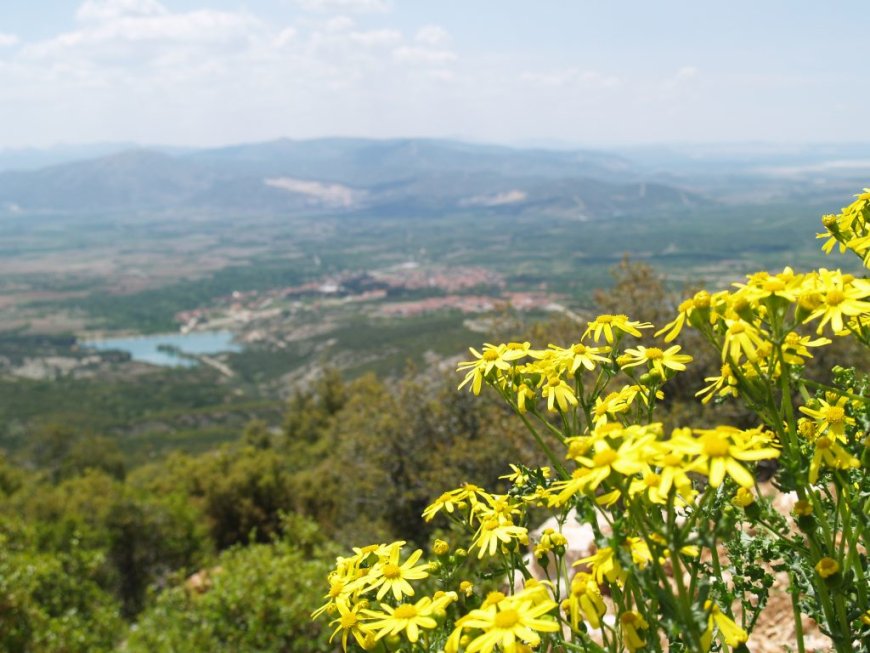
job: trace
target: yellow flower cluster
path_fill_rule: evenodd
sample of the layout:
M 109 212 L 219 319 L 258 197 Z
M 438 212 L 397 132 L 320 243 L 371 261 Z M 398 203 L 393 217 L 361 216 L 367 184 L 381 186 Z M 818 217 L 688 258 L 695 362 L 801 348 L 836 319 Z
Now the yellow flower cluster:
M 696 394 L 706 403 L 716 396 L 739 396 L 739 385 L 752 386 L 778 379 L 785 365 L 801 365 L 812 356 L 811 349 L 830 344 L 828 337 L 814 337 L 798 332 L 803 325 L 815 322 L 817 335 L 821 335 L 827 326 L 835 336 L 856 335 L 866 343 L 870 334 L 870 281 L 836 270 L 821 269 L 800 275 L 787 266 L 781 273 L 759 272 L 748 276 L 746 283 L 736 283 L 736 291 L 723 291 L 712 294 L 701 292 L 681 304 L 677 318 L 656 333 L 670 343 L 688 323 L 701 331 L 721 351 L 722 365 L 719 376 L 706 377 L 708 385 Z
M 622 315 L 600 315 L 589 321 L 576 344 L 535 349 L 530 342 L 488 343 L 457 367 L 472 394 L 489 385 L 517 412 L 552 466 L 533 470 L 515 464 L 503 478 L 513 486 L 506 494 L 494 494 L 468 483 L 440 495 L 422 514 L 427 522 L 443 514 L 468 535 L 468 550 L 434 541 L 435 564 L 421 563 L 421 550 L 402 557 L 403 542 L 354 549 L 355 556 L 338 559 L 325 603 L 314 615 L 328 614 L 345 650 L 353 641 L 364 650 L 442 650 L 446 653 L 525 653 L 534 649 L 588 648 L 590 626 L 598 631 L 607 652 L 643 650 L 664 632 L 659 616 L 667 621 L 668 639 L 702 651 L 745 647 L 750 634 L 731 618 L 739 584 L 723 591 L 704 578 L 723 577 L 718 545 L 739 530 L 747 543 L 757 536 L 742 526 L 762 523 L 788 558 L 819 591 L 801 596 L 831 628 L 854 633 L 870 624 L 867 596 L 858 591 L 852 625 L 844 621 L 846 593 L 827 592 L 854 577 L 866 578 L 866 478 L 855 472 L 870 461 L 866 380 L 851 370 L 835 367 L 833 387 L 803 377 L 803 366 L 817 348 L 833 343 L 830 337 L 852 336 L 870 348 L 870 280 L 823 268 L 803 274 L 786 267 L 779 273 L 758 272 L 722 292 L 699 291 L 679 305 L 675 319 L 654 333 L 664 345 L 624 344 L 655 327 Z M 765 426 L 745 429 L 728 426 L 666 429 L 653 419 L 656 402 L 664 398 L 661 387 L 693 361 L 673 342 L 688 324 L 719 352 L 718 370 L 696 394 L 703 403 L 724 397 L 741 398 Z M 839 214 L 824 217 L 826 249 L 853 250 L 870 268 L 870 188 Z M 765 517 L 770 500 L 756 490 L 752 463 L 781 457 L 775 487 L 798 494 L 792 515 L 804 541 Z M 570 515 L 583 515 L 597 540 L 596 552 L 568 565 L 563 527 Z M 526 578 L 525 587 L 508 596 L 496 590 L 483 597 L 466 572 L 481 578 Z M 529 535 L 529 517 L 544 508 L 560 526 Z M 441 588 L 454 590 L 417 598 L 414 583 L 431 575 Z M 530 540 L 548 582 L 534 581 L 525 556 Z M 727 556 L 735 561 L 755 550 L 742 540 Z M 751 606 L 743 589 L 743 625 L 755 623 Z M 846 652 L 850 635 L 842 635 L 838 652 Z M 736 563 L 726 573 L 743 573 Z
M 521 501 L 506 495 L 491 494 L 476 486 L 470 484 L 466 484 L 458 489 L 444 493 L 423 511 L 423 516 L 426 521 L 430 521 L 442 510 L 472 529 L 474 533 L 470 549 L 478 549 L 478 559 L 487 555 L 491 557 L 502 551 L 503 547 L 516 548 L 517 544 L 528 544 L 528 534 L 527 529 L 516 524 L 516 518 L 523 513 Z
M 600 315 L 589 323 L 579 342 L 564 348 L 550 344 L 546 350 L 533 349 L 529 342 L 514 342 L 496 345 L 487 343 L 480 350 L 469 348 L 475 359 L 459 363 L 456 370 L 466 373 L 459 389 L 468 385 L 474 394 L 479 394 L 485 382 L 510 396 L 512 402 L 521 414 L 537 409 L 537 400 L 546 400 L 547 411 L 566 413 L 582 403 L 590 403 L 596 424 L 606 423 L 618 414 L 628 412 L 637 400 L 649 405 L 648 386 L 659 385 L 677 373 L 685 370 L 692 357 L 681 353 L 678 344 L 665 349 L 640 345 L 620 351 L 619 346 L 624 335 L 641 336 L 641 329 L 653 328 L 652 324 L 634 321 L 623 315 Z M 577 395 L 584 390 L 579 380 L 582 373 L 595 371 L 605 367 L 612 375 L 623 370 L 632 381 L 617 392 L 586 398 Z M 646 367 L 643 386 L 632 374 L 635 367 Z M 664 396 L 659 389 L 653 393 L 659 400 Z
M 457 620 L 456 625 L 445 646 L 445 653 L 457 653 L 461 650 L 467 653 L 491 653 L 497 646 L 499 651 L 514 652 L 521 651 L 520 642 L 529 647 L 537 647 L 541 641 L 540 633 L 552 633 L 560 630 L 559 624 L 550 614 L 557 606 L 545 584 L 530 580 L 522 590 L 510 596 L 497 592 L 492 593 L 479 609 L 475 609 Z M 470 631 L 474 635 L 469 636 L 466 631 Z
M 563 506 L 579 494 L 594 495 L 602 484 L 610 479 L 606 487 L 625 497 L 633 497 L 643 494 L 654 504 L 666 504 L 673 491 L 675 498 L 688 501 L 694 492 L 690 474 L 705 476 L 712 487 L 719 487 L 727 474 L 741 487 L 752 487 L 755 479 L 742 463 L 779 457 L 773 433 L 759 429 L 742 430 L 726 426 L 709 429 L 678 428 L 665 440 L 661 423 L 648 424 L 623 427 L 616 424 L 607 424 L 593 430 L 591 435 L 569 438 L 567 457 L 578 464 L 570 478 L 556 481 L 545 490 L 535 493 L 535 500 L 546 498 L 550 506 Z
M 839 245 L 840 253 L 850 250 L 863 259 L 865 267 L 870 267 L 870 209 L 870 188 L 865 188 L 862 193 L 856 194 L 856 200 L 846 207 L 838 214 L 829 214 L 822 217 L 822 223 L 826 231 L 816 236 L 821 239 L 827 239 L 822 248 L 826 253 L 830 253 L 835 245 Z
M 314 619 L 324 613 L 337 616 L 331 623 L 335 628 L 330 642 L 340 633 L 343 650 L 347 650 L 348 640 L 350 636 L 365 650 L 372 650 L 383 637 L 404 635 L 411 644 L 418 640 L 421 629 L 434 629 L 437 624 L 436 618 L 457 598 L 455 593 L 440 592 L 431 597 L 425 596 L 415 602 L 405 601 L 406 597 L 413 597 L 416 593 L 410 582 L 425 579 L 428 575 L 429 563 L 418 564 L 423 552 L 417 549 L 402 563 L 401 554 L 405 541 L 354 548 L 354 556 L 338 558 L 335 568 L 328 578 L 330 590 L 326 596 L 327 602 L 312 614 Z M 373 610 L 369 595 L 374 593 L 379 607 Z

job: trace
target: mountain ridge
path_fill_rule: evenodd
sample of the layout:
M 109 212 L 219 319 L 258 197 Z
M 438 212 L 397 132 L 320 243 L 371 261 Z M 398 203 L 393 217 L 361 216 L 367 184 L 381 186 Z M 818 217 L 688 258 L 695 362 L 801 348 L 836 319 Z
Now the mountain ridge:
M 0 211 L 19 213 L 58 212 L 236 211 L 284 213 L 373 211 L 380 207 L 389 212 L 426 213 L 471 209 L 511 212 L 556 207 L 561 213 L 573 206 L 587 217 L 621 210 L 627 201 L 639 198 L 646 181 L 627 158 L 593 150 L 558 151 L 514 148 L 436 139 L 374 139 L 330 138 L 306 140 L 283 139 L 171 154 L 158 149 L 136 148 L 88 159 L 58 164 L 40 169 L 0 172 Z M 695 201 L 694 193 L 659 182 L 651 199 L 660 205 Z

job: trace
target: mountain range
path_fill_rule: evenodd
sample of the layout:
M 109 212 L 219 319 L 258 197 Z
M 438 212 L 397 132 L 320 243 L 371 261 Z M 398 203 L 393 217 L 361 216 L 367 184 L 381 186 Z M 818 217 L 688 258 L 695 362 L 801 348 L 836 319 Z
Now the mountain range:
M 792 147 L 767 145 L 636 147 L 613 151 L 525 149 L 434 139 L 394 139 L 324 138 L 309 140 L 285 139 L 209 149 L 140 148 L 118 143 L 44 150 L 0 151 L 0 214 L 141 214 L 190 212 L 214 216 L 254 214 L 331 214 L 428 215 L 457 211 L 553 215 L 586 219 L 630 212 L 642 203 L 645 210 L 695 205 L 701 202 L 794 199 L 826 193 L 836 198 L 870 179 L 870 145 L 809 145 Z M 40 167 L 39 161 L 55 163 Z
M 415 139 L 378 140 L 331 138 L 299 141 L 289 139 L 203 150 L 170 152 L 136 148 L 36 169 L 10 170 L 0 173 L 0 211 L 19 214 L 54 213 L 94 213 L 190 211 L 223 212 L 364 212 L 422 214 L 464 210 L 506 212 L 538 211 L 587 217 L 625 211 L 640 200 L 658 205 L 683 204 L 698 201 L 696 196 L 672 185 L 648 182 L 632 162 L 619 155 L 587 150 L 561 151 L 511 148 L 443 140 Z

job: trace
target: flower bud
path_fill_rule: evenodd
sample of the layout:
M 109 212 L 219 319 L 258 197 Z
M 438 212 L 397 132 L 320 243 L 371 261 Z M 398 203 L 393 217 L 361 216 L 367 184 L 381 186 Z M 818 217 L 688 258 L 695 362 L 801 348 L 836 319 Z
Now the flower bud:
M 449 544 L 445 541 L 437 538 L 433 544 L 433 552 L 439 556 L 443 556 L 449 552 Z

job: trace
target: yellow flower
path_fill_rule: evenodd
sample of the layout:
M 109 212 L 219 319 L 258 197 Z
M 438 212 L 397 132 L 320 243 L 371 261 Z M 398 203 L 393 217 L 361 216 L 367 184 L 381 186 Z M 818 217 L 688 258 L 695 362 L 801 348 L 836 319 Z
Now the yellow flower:
M 460 488 L 444 493 L 423 511 L 422 515 L 427 522 L 430 521 L 443 509 L 448 513 L 453 513 L 456 509 L 461 508 L 466 505 L 475 506 L 479 502 L 479 498 L 484 498 L 487 494 L 483 489 L 475 485 L 468 483 L 464 483 Z
M 607 354 L 610 350 L 609 346 L 595 347 L 587 346 L 581 343 L 577 343 L 567 348 L 563 348 L 550 344 L 548 352 L 554 352 L 548 356 L 557 364 L 565 367 L 569 374 L 574 375 L 577 370 L 581 367 L 591 371 L 595 368 L 596 362 L 606 362 L 609 360 L 601 354 Z
M 636 384 L 631 385 L 626 385 L 620 390 L 618 394 L 627 405 L 632 405 L 639 396 L 645 406 L 649 406 L 650 398 L 648 395 L 649 391 L 646 387 Z M 655 394 L 655 398 L 660 401 L 664 399 L 664 393 L 660 390 L 656 390 Z
M 355 582 L 359 585 L 364 586 L 363 593 L 378 589 L 376 596 L 378 600 L 382 599 L 390 590 L 397 601 L 402 600 L 403 596 L 413 596 L 416 592 L 407 580 L 419 580 L 425 578 L 429 575 L 426 570 L 430 567 L 430 563 L 424 563 L 418 566 L 414 566 L 422 555 L 422 550 L 418 549 L 412 553 L 404 563 L 399 564 L 401 548 L 397 546 L 392 548 L 388 557 L 384 558 L 374 565 L 367 576 Z
M 840 440 L 845 441 L 845 425 L 855 425 L 856 421 L 845 413 L 845 407 L 848 402 L 848 397 L 842 396 L 833 404 L 823 399 L 818 400 L 820 406 L 816 409 L 803 406 L 799 407 L 799 411 L 816 420 L 816 434 L 821 435 L 830 432 Z
M 595 490 L 614 470 L 628 477 L 643 470 L 645 465 L 640 458 L 647 444 L 655 438 L 651 433 L 636 437 L 626 437 L 617 449 L 613 449 L 605 439 L 594 440 L 592 447 L 593 454 L 591 457 L 582 455 L 576 457 L 577 462 L 584 467 L 574 474 L 570 480 L 554 483 L 551 487 L 554 491 L 570 489 L 569 494 L 579 491 Z
M 446 554 L 449 552 L 450 548 L 449 544 L 445 541 L 440 539 L 436 539 L 433 544 L 433 552 L 437 555 L 441 556 Z
M 817 330 L 818 335 L 830 321 L 833 332 L 838 335 L 844 331 L 844 317 L 853 317 L 870 313 L 870 302 L 862 301 L 870 295 L 870 282 L 862 279 L 855 279 L 852 275 L 842 274 L 839 270 L 830 271 L 823 268 L 818 270 L 815 280 L 816 290 L 821 293 L 821 302 L 816 310 L 811 313 L 804 321 L 808 322 L 821 317 Z
M 704 472 L 708 475 L 710 485 L 714 487 L 721 485 L 726 473 L 739 485 L 747 488 L 754 486 L 754 477 L 737 461 L 755 461 L 779 457 L 780 452 L 774 448 L 761 446 L 762 442 L 771 443 L 770 437 L 755 436 L 749 440 L 742 438 L 743 432 L 733 427 L 721 426 L 714 429 L 695 430 L 696 438 L 675 435 L 670 442 L 675 450 L 697 456 L 691 466 L 694 471 Z
M 641 337 L 640 329 L 654 328 L 651 323 L 644 323 L 630 320 L 626 315 L 614 315 L 605 314 L 597 316 L 595 320 L 588 322 L 587 328 L 582 337 L 584 339 L 591 334 L 596 343 L 603 334 L 607 343 L 612 345 L 614 341 L 614 329 L 618 332 L 627 333 L 636 337 Z
M 620 616 L 620 624 L 622 629 L 623 641 L 630 653 L 633 653 L 644 646 L 646 642 L 640 635 L 638 629 L 648 629 L 648 624 L 638 612 L 634 611 L 625 611 Z
M 860 461 L 843 448 L 836 440 L 828 436 L 821 436 L 815 442 L 815 447 L 809 470 L 809 482 L 814 485 L 818 479 L 821 467 L 824 466 L 836 469 L 846 469 L 850 467 L 856 468 L 860 466 Z
M 626 573 L 621 566 L 613 548 L 611 547 L 602 547 L 594 554 L 576 561 L 573 566 L 584 565 L 588 565 L 590 569 L 591 574 L 599 585 L 602 584 L 605 579 L 611 583 L 616 582 L 621 584 L 625 577 Z
M 705 632 L 702 636 L 702 645 L 705 651 L 709 650 L 712 641 L 714 626 L 718 629 L 725 641 L 726 645 L 733 647 L 746 643 L 748 640 L 748 633 L 737 625 L 734 621 L 722 612 L 719 607 L 714 604 L 710 601 L 705 602 L 705 609 L 710 611 L 707 628 Z
M 527 412 L 529 404 L 534 407 L 537 396 L 534 389 L 525 383 L 520 383 L 516 388 L 516 396 L 517 408 L 521 414 L 525 414 Z
M 627 348 L 624 353 L 632 358 L 631 362 L 624 364 L 623 368 L 638 366 L 646 363 L 659 374 L 662 379 L 667 379 L 666 370 L 682 371 L 686 369 L 685 363 L 692 361 L 692 356 L 677 353 L 682 349 L 679 345 L 675 345 L 665 350 L 655 347 L 647 347 L 640 345 L 636 348 Z
M 734 497 L 732 498 L 731 503 L 736 506 L 744 508 L 750 506 L 755 500 L 754 494 L 747 488 L 743 487 L 739 487 Z
M 795 332 L 790 332 L 784 339 L 782 350 L 784 360 L 789 364 L 798 365 L 802 365 L 805 359 L 813 356 L 807 347 L 816 347 L 831 344 L 831 340 L 827 338 L 818 338 L 812 341 L 811 336 L 801 336 Z
M 489 557 L 495 555 L 500 543 L 509 544 L 516 542 L 527 541 L 528 534 L 526 528 L 515 525 L 512 521 L 503 518 L 489 517 L 482 521 L 472 541 L 471 548 L 479 547 L 478 558 L 482 558 L 488 553 Z
M 725 334 L 724 343 L 722 351 L 722 360 L 734 364 L 740 361 L 741 355 L 745 355 L 751 363 L 758 359 L 758 349 L 766 344 L 767 333 L 742 320 L 736 320 L 726 320 L 727 330 Z
M 644 569 L 653 559 L 651 552 L 648 545 L 644 539 L 639 537 L 627 537 L 626 544 L 629 548 L 631 554 L 632 560 L 640 569 Z
M 360 609 L 367 604 L 362 602 L 350 607 L 343 601 L 337 601 L 336 606 L 339 613 L 339 617 L 332 621 L 330 625 L 337 624 L 336 627 L 329 640 L 331 643 L 338 633 L 342 633 L 341 639 L 343 651 L 347 651 L 347 646 L 348 636 L 352 635 L 357 642 L 363 649 L 367 649 L 366 643 L 368 635 L 373 632 L 369 626 L 363 623 L 360 617 Z
M 797 501 L 793 507 L 792 511 L 795 516 L 800 517 L 807 517 L 813 515 L 813 507 L 810 501 L 806 499 L 802 499 Z
M 605 396 L 598 396 L 592 408 L 593 425 L 597 428 L 607 424 L 609 415 L 614 415 L 628 411 L 630 406 L 622 392 L 612 392 Z
M 479 394 L 484 380 L 495 370 L 507 371 L 511 369 L 513 363 L 527 355 L 527 351 L 520 348 L 510 348 L 505 344 L 495 345 L 487 343 L 483 346 L 482 353 L 473 348 L 468 349 L 477 360 L 461 362 L 457 365 L 457 371 L 468 371 L 463 381 L 457 388 L 460 389 L 470 382 L 472 391 L 475 395 Z
M 702 290 L 695 294 L 692 299 L 688 299 L 680 303 L 677 316 L 673 321 L 654 333 L 655 338 L 665 333 L 664 342 L 667 343 L 673 341 L 679 334 L 687 321 L 691 321 L 692 314 L 697 311 L 709 311 L 711 304 L 711 297 L 708 292 Z
M 555 376 L 551 376 L 544 383 L 542 389 L 542 396 L 548 399 L 547 404 L 549 412 L 555 412 L 556 404 L 561 412 L 567 412 L 570 406 L 574 406 L 578 403 L 573 391 L 569 385 L 559 377 Z
M 695 393 L 695 396 L 702 397 L 702 403 L 707 404 L 717 395 L 722 397 L 731 396 L 736 398 L 738 395 L 738 379 L 733 373 L 731 366 L 725 362 L 721 367 L 720 372 L 720 376 L 705 377 L 704 380 L 710 384 L 701 390 Z
M 823 557 L 814 567 L 817 573 L 823 578 L 828 578 L 836 574 L 840 571 L 840 565 L 835 559 L 828 557 Z
M 677 493 L 686 497 L 692 492 L 692 482 L 688 476 L 689 466 L 682 452 L 671 447 L 670 442 L 659 444 L 659 450 L 652 458 L 652 464 L 659 468 L 660 483 L 658 487 L 658 494 L 663 497 L 668 497 L 672 487 L 676 488 Z M 673 438 L 678 443 L 687 439 L 691 440 L 691 429 L 686 428 L 675 430 Z
M 387 605 L 382 605 L 384 612 L 365 610 L 366 616 L 372 620 L 366 624 L 369 629 L 377 630 L 376 639 L 379 640 L 388 635 L 397 635 L 404 631 L 405 637 L 413 644 L 419 640 L 420 629 L 434 629 L 438 624 L 432 616 L 439 604 L 432 601 L 431 597 L 422 597 L 416 604 L 403 603 L 394 608 Z
M 551 599 L 541 600 L 531 600 L 521 592 L 494 605 L 472 611 L 457 621 L 457 628 L 483 631 L 465 647 L 466 653 L 491 653 L 498 646 L 500 651 L 511 652 L 517 651 L 521 642 L 535 648 L 540 642 L 540 632 L 556 632 L 561 628 L 556 620 L 544 616 L 558 606 Z
M 647 493 L 649 500 L 654 503 L 659 504 L 664 504 L 667 500 L 667 494 L 661 494 L 661 488 L 663 484 L 662 477 L 657 473 L 649 470 L 644 473 L 642 478 L 637 478 L 633 479 L 629 487 L 629 495 L 632 497 L 642 493 Z
M 585 618 L 593 628 L 597 629 L 601 627 L 600 617 L 606 612 L 606 607 L 603 601 L 600 589 L 591 574 L 577 572 L 571 582 L 571 592 L 569 596 L 562 604 L 562 608 L 568 615 L 571 626 L 574 631 L 578 631 L 581 617 Z

